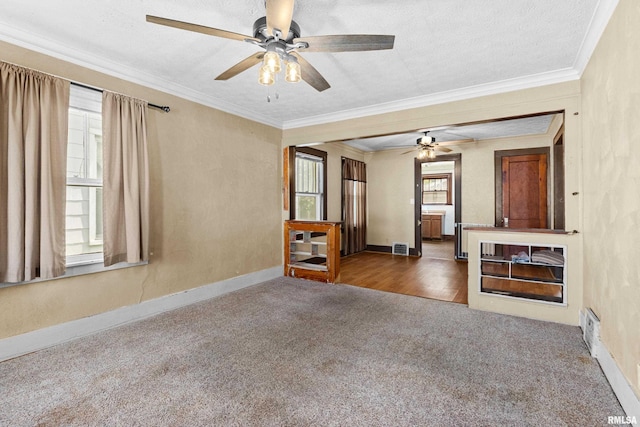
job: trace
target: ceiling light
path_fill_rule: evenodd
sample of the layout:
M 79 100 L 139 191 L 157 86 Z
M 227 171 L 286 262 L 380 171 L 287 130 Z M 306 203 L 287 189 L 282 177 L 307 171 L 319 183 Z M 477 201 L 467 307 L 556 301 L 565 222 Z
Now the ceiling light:
M 295 83 L 301 81 L 301 70 L 300 66 L 295 57 L 289 56 L 286 62 L 285 81 Z
M 275 81 L 274 74 L 269 68 L 268 66 L 262 66 L 261 68 L 260 66 L 259 79 L 259 83 L 263 85 L 268 86 L 273 85 Z
M 275 50 L 268 50 L 265 54 L 263 60 L 263 66 L 268 67 L 271 73 L 275 74 L 281 71 L 281 65 L 280 58 L 278 54 Z M 274 46 L 271 45 L 267 47 Z
M 286 65 L 285 76 L 285 81 L 294 83 L 298 82 L 302 79 L 301 72 L 301 68 L 296 57 L 288 53 L 285 47 L 277 41 L 271 43 L 266 46 L 267 51 L 264 55 L 262 63 L 259 73 L 259 82 L 263 85 L 271 85 L 275 83 L 276 76 L 282 69 L 282 62 L 284 61 Z
M 430 159 L 434 159 L 436 158 L 436 154 L 435 149 L 431 148 L 430 147 L 427 151 L 427 158 Z

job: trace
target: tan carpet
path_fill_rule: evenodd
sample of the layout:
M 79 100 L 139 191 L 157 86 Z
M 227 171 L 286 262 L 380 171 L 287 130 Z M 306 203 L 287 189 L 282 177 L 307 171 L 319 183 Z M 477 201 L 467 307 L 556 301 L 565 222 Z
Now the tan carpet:
M 52 348 L 0 363 L 0 426 L 253 426 L 542 426 L 559 425 L 580 426 L 606 425 L 607 416 L 624 414 L 595 360 L 589 357 L 578 328 L 470 310 L 466 306 L 342 285 L 330 285 L 287 278 L 281 278 L 155 317 Z

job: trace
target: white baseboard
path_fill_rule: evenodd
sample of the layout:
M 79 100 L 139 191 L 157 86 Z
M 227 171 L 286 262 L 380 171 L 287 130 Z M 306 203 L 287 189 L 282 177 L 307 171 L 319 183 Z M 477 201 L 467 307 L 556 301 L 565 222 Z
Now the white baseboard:
M 595 356 L 599 363 L 601 368 L 625 412 L 628 417 L 634 417 L 640 421 L 640 400 L 631 387 L 605 345 L 598 338 L 594 343 L 595 351 Z M 586 325 L 586 316 L 581 309 L 579 323 L 583 331 Z
M 134 305 L 123 307 L 107 312 L 45 328 L 0 340 L 0 361 L 6 360 L 76 339 L 149 317 L 194 303 L 202 301 L 279 277 L 283 276 L 283 266 L 279 266 L 217 282 L 174 294 L 161 297 Z
M 600 341 L 596 357 L 604 373 L 619 401 L 625 412 L 628 417 L 634 417 L 640 421 L 640 400 L 631 387 L 606 347 Z

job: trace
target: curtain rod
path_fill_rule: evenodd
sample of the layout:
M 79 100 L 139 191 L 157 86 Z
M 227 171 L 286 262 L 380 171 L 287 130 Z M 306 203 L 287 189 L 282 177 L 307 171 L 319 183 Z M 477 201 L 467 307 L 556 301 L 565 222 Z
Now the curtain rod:
M 80 83 L 71 81 L 70 80 L 70 84 L 87 89 L 99 92 L 104 92 L 104 90 L 99 88 L 94 87 Z M 162 106 L 150 103 L 148 103 L 148 106 L 154 108 L 159 109 L 167 113 L 171 111 L 169 106 Z

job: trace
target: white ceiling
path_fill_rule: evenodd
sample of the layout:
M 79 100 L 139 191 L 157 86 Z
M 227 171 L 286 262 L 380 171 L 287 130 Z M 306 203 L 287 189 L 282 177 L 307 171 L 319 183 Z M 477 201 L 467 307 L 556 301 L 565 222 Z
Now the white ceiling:
M 428 135 L 435 138 L 435 143 L 443 146 L 458 145 L 457 141 L 463 140 L 467 143 L 500 138 L 547 134 L 555 114 L 545 114 L 536 116 L 470 124 L 461 124 L 449 126 L 443 126 L 431 129 L 423 129 L 429 131 Z M 369 152 L 404 147 L 417 147 L 417 139 L 425 134 L 418 132 L 406 133 L 341 141 L 344 143 L 360 150 Z M 474 141 L 465 141 L 470 139 Z
M 376 0 L 297 0 L 293 19 L 300 25 L 302 35 L 361 34 L 392 34 L 396 36 L 394 50 L 345 53 L 308 53 L 302 55 L 330 82 L 331 88 L 320 93 L 304 83 L 292 84 L 281 82 L 268 89 L 257 83 L 257 66 L 227 81 L 214 81 L 217 75 L 258 50 L 247 43 L 146 23 L 145 15 L 150 14 L 251 35 L 253 22 L 264 14 L 264 0 L 120 0 L 100 1 L 74 0 L 1 0 L 0 5 L 0 39 L 100 71 L 178 95 L 210 106 L 284 129 L 412 107 L 579 78 L 581 73 L 618 0 L 419 0 L 399 2 Z M 152 103 L 163 104 L 163 99 L 152 99 Z M 265 101 L 270 93 L 272 102 Z

